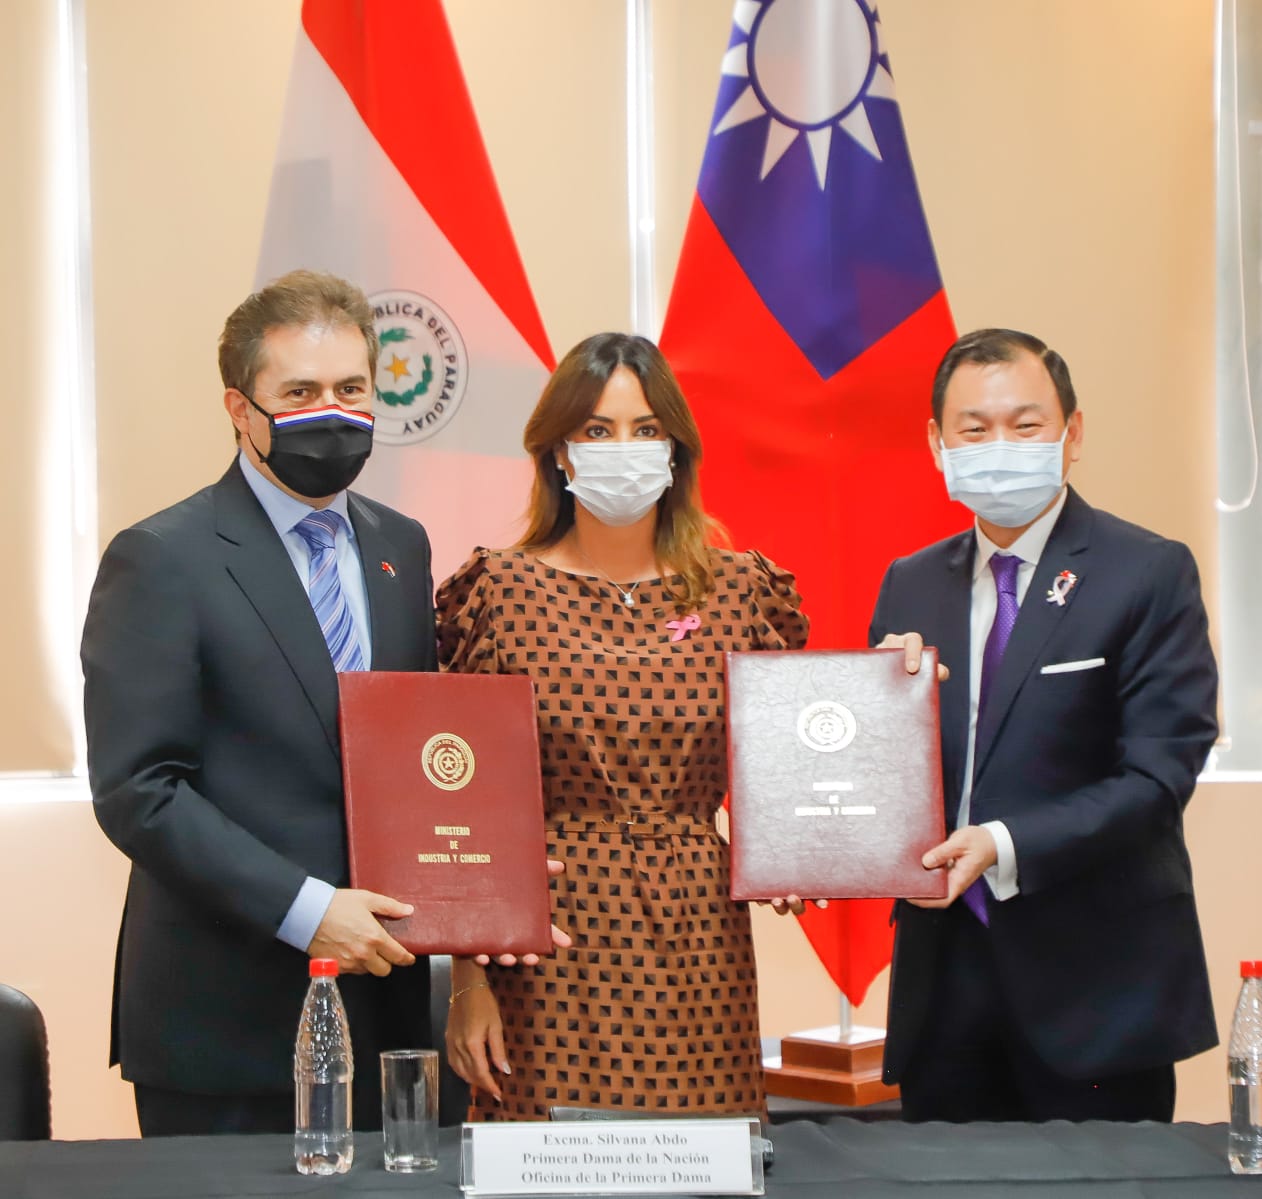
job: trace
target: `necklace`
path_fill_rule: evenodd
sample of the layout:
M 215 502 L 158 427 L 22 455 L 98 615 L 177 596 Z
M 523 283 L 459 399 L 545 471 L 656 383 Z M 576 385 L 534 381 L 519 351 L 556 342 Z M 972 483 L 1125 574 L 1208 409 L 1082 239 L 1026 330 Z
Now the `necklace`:
M 604 571 L 594 563 L 581 547 L 575 538 L 573 543 L 576 550 L 585 563 L 601 578 L 617 591 L 625 607 L 629 609 L 635 607 L 634 591 L 639 585 L 640 579 L 624 587 L 617 583 Z

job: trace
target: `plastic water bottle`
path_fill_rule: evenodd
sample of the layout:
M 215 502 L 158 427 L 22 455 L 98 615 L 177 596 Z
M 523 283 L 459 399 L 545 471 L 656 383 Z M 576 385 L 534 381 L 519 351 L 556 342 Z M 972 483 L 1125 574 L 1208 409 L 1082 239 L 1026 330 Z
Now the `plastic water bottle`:
M 310 982 L 299 1023 L 294 1056 L 295 1099 L 295 1160 L 298 1173 L 322 1175 L 345 1173 L 352 1164 L 354 1149 L 352 1129 L 351 1090 L 353 1061 L 348 1022 L 337 984 L 338 964 L 334 959 L 312 959 L 309 963 Z
M 1262 1174 L 1262 961 L 1242 961 L 1240 965 L 1242 984 L 1234 1015 L 1228 1051 L 1230 1122 L 1228 1153 L 1230 1167 L 1236 1174 Z

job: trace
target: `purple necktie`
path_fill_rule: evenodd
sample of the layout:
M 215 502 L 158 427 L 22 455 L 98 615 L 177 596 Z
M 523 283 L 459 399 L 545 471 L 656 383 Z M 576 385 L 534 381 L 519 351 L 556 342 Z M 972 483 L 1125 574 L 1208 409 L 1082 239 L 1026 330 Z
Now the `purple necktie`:
M 1015 556 L 994 554 L 988 562 L 996 584 L 997 602 L 995 616 L 983 651 L 978 706 L 977 728 L 980 729 L 989 691 L 996 676 L 1018 614 L 1017 577 L 1021 559 Z M 962 898 L 984 926 L 989 924 L 987 905 L 987 883 L 980 877 L 964 893 Z

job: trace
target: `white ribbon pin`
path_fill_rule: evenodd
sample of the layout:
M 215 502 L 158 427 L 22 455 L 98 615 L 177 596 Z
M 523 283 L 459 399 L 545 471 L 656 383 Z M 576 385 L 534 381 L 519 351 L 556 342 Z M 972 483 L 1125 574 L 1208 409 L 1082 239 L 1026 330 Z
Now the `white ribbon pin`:
M 1068 595 L 1078 581 L 1077 576 L 1070 571 L 1064 570 L 1054 579 L 1053 584 L 1047 594 L 1047 602 L 1056 604 L 1064 607 Z

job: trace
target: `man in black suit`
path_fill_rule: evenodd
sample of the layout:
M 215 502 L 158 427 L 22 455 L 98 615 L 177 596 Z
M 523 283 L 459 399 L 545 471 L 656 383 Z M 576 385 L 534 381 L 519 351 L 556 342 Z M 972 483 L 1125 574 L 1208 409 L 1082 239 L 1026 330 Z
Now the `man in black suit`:
M 337 682 L 332 650 L 312 603 L 331 611 L 341 668 L 411 671 L 436 670 L 429 543 L 418 522 L 347 490 L 370 450 L 376 345 L 372 311 L 360 290 L 331 276 L 295 271 L 248 298 L 227 320 L 219 348 L 225 406 L 238 436 L 239 454 L 220 481 L 116 536 L 104 555 L 91 599 L 82 645 L 90 776 L 97 817 L 105 833 L 132 861 L 116 965 L 111 1059 L 135 1085 L 142 1134 L 293 1130 L 292 1051 L 310 955 L 338 959 L 355 1052 L 354 1115 L 359 1128 L 380 1120 L 378 1050 L 429 1044 L 428 970 L 382 929 L 378 919 L 412 911 L 390 897 L 349 889 L 337 716 Z M 329 544 L 314 543 L 297 525 L 314 513 L 324 513 Z M 325 560 L 338 578 L 316 580 L 314 563 Z
M 1035 337 L 1007 330 L 983 330 L 961 338 L 942 361 L 935 380 L 928 442 L 951 494 L 975 511 L 975 528 L 892 563 L 883 582 L 870 628 L 871 644 L 935 644 L 952 674 L 941 686 L 941 744 L 949 839 L 925 855 L 925 868 L 947 871 L 949 895 L 943 902 L 899 901 L 884 1076 L 901 1087 L 904 1115 L 911 1120 L 1172 1119 L 1175 1062 L 1215 1045 L 1216 1033 L 1181 818 L 1216 732 L 1216 675 L 1196 568 L 1187 548 L 1089 506 L 1064 482 L 1082 447 L 1083 425 L 1065 362 Z

